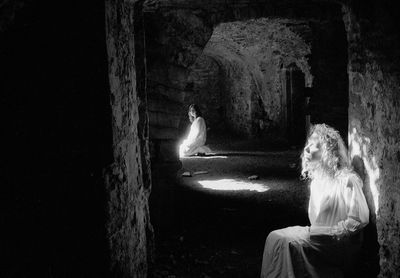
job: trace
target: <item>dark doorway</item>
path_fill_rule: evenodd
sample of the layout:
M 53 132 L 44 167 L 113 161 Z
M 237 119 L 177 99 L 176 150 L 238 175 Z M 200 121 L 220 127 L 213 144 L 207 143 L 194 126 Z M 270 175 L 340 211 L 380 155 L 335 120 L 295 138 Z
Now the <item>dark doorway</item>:
M 306 128 L 305 105 L 305 97 L 304 93 L 305 89 L 305 83 L 304 74 L 297 66 L 293 65 L 294 66 L 290 66 L 286 72 L 286 90 L 287 106 L 287 133 L 290 145 L 293 146 L 301 146 L 304 144 L 306 136 Z

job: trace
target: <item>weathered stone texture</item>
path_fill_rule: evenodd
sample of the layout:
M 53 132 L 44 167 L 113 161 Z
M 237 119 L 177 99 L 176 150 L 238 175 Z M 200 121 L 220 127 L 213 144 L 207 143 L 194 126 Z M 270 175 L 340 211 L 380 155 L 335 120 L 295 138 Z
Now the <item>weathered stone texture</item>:
M 146 141 L 146 113 L 140 105 L 141 100 L 146 105 L 143 93 L 143 84 L 137 87 L 136 80 L 135 55 L 135 36 L 134 7 L 135 1 L 115 1 L 111 0 L 106 2 L 107 46 L 109 61 L 109 76 L 111 96 L 113 135 L 114 161 L 107 174 L 107 189 L 109 194 L 108 207 L 108 222 L 107 226 L 110 250 L 111 270 L 115 277 L 147 277 L 148 242 L 151 238 L 151 225 L 149 219 L 148 197 L 150 192 L 150 184 L 148 158 L 148 149 Z M 140 64 L 136 58 L 136 64 Z
M 245 129 L 241 126 L 239 130 L 247 130 L 248 135 L 259 135 L 260 129 L 260 123 L 274 127 L 280 127 L 283 120 L 286 108 L 283 103 L 281 81 L 280 75 L 282 70 L 295 63 L 304 73 L 308 84 L 312 84 L 312 77 L 307 59 L 311 52 L 310 45 L 301 36 L 307 37 L 311 34 L 306 23 L 293 20 L 260 18 L 261 19 L 221 24 L 216 29 L 210 41 L 212 47 L 214 43 L 220 48 L 225 44 L 227 49 L 222 52 L 228 54 L 230 49 L 235 50 L 242 63 L 243 73 L 239 73 L 237 78 L 230 77 L 227 83 L 239 84 L 226 89 L 226 93 L 234 98 L 241 99 L 244 92 L 248 92 L 249 108 L 242 104 L 242 109 L 238 109 L 233 105 L 232 113 L 238 118 L 243 114 L 248 113 L 247 121 L 242 124 L 249 126 Z M 285 134 L 284 130 L 278 128 L 280 135 Z M 272 130 L 264 130 L 271 134 Z M 241 123 L 236 118 L 234 122 Z M 300 34 L 295 32 L 300 30 Z M 239 85 L 239 89 L 234 89 Z
M 208 128 L 215 131 L 222 127 L 223 119 L 222 111 L 223 103 L 221 103 L 222 97 L 224 93 L 221 80 L 223 73 L 219 65 L 214 58 L 202 53 L 191 68 L 188 85 L 185 91 L 184 105 L 181 106 L 180 125 L 180 130 L 187 130 L 190 123 L 188 117 L 188 106 L 192 103 L 196 103 L 200 108 L 202 112 Z
M 245 21 L 241 22 L 225 23 L 218 25 L 201 55 L 193 66 L 189 77 L 191 89 L 186 91 L 185 106 L 193 101 L 201 106 L 207 107 L 207 119 L 212 132 L 217 132 L 221 128 L 228 128 L 235 133 L 247 136 L 259 135 L 261 122 L 269 127 L 279 127 L 284 117 L 282 113 L 286 108 L 282 107 L 282 94 L 280 74 L 281 69 L 293 64 L 298 65 L 304 72 L 308 84 L 313 84 L 307 57 L 310 53 L 310 46 L 297 34 L 290 29 L 294 29 L 304 36 L 309 38 L 310 32 L 306 23 L 280 19 L 265 19 Z M 284 129 L 280 129 L 280 134 L 284 133 Z M 183 118 L 187 116 L 184 110 Z M 271 130 L 267 130 L 270 135 Z
M 393 16 L 390 6 L 372 3 L 365 6 L 344 7 L 344 19 L 348 33 L 349 49 L 349 73 L 350 91 L 349 124 L 350 150 L 355 166 L 364 178 L 365 188 L 371 213 L 372 224 L 376 223 L 378 240 L 380 245 L 380 270 L 379 277 L 398 277 L 400 270 L 400 251 L 398 247 L 400 243 L 400 192 L 399 188 L 400 172 L 399 154 L 400 144 L 399 136 L 400 132 L 400 72 L 399 68 L 400 56 L 397 50 L 400 42 L 398 19 Z
M 225 111 L 227 124 L 235 133 L 247 135 L 252 135 L 252 124 L 251 113 L 253 108 L 251 103 L 254 86 L 254 80 L 252 79 L 251 68 L 247 68 L 246 64 L 244 61 L 232 59 L 225 71 L 225 93 L 227 93 Z
M 190 72 L 188 68 L 192 65 L 200 54 L 212 31 L 212 26 L 202 21 L 207 15 L 201 11 L 195 12 L 185 9 L 173 9 L 162 11 L 144 12 L 147 71 L 147 92 L 148 98 L 151 153 L 152 165 L 151 165 L 153 185 L 151 197 L 152 208 L 152 219 L 159 230 L 163 225 L 167 225 L 172 213 L 173 205 L 173 182 L 181 165 L 178 156 L 178 143 L 180 118 L 184 104 L 185 93 Z
M 152 13 L 145 13 L 146 35 L 147 75 L 147 89 L 149 100 L 150 130 L 150 140 L 154 141 L 152 155 L 166 160 L 158 160 L 154 163 L 171 163 L 171 169 L 179 169 L 180 165 L 175 148 L 170 152 L 161 155 L 161 149 L 167 149 L 167 145 L 170 146 L 171 140 L 175 140 L 177 145 L 179 131 L 180 119 L 184 105 L 185 91 L 187 86 L 190 73 L 188 69 L 195 61 L 200 54 L 202 49 L 211 34 L 211 26 L 204 23 L 200 13 L 192 13 L 191 11 L 178 9 L 169 11 Z

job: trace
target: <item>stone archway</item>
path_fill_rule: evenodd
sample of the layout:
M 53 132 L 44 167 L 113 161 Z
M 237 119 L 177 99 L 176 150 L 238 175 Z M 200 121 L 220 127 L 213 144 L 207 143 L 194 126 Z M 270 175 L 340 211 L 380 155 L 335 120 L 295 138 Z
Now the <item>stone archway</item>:
M 311 86 L 313 78 L 307 56 L 311 55 L 311 47 L 297 32 L 301 30 L 301 36 L 308 37 L 311 31 L 308 27 L 306 22 L 285 20 L 278 18 L 263 18 L 259 19 L 236 22 L 222 23 L 215 27 L 212 35 L 202 53 L 193 65 L 189 79 L 192 86 L 191 90 L 186 92 L 185 102 L 186 106 L 193 101 L 207 108 L 206 121 L 212 132 L 218 133 L 218 128 L 251 138 L 264 137 L 286 137 L 285 120 L 286 111 L 281 110 L 285 99 L 282 96 L 282 84 L 280 76 L 284 68 L 291 64 L 298 64 L 306 77 L 307 84 L 303 78 L 303 86 Z M 185 117 L 180 120 L 185 123 Z

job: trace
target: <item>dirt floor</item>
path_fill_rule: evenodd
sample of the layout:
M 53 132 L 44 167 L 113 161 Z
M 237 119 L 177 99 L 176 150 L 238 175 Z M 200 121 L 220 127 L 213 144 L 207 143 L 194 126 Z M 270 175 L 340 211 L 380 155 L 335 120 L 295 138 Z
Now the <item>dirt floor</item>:
M 265 238 L 271 230 L 294 225 L 308 225 L 306 210 L 308 198 L 307 184 L 299 179 L 299 151 L 273 148 L 268 149 L 257 146 L 258 142 L 238 141 L 233 144 L 215 144 L 211 146 L 214 153 L 206 156 L 189 157 L 182 159 L 183 168 L 179 171 L 177 180 L 173 190 L 174 200 L 173 216 L 167 228 L 161 230 L 155 227 L 156 233 L 155 263 L 151 272 L 152 277 L 259 277 Z M 185 172 L 190 172 L 192 176 L 188 177 L 180 176 Z M 253 180 L 249 180 L 249 176 L 258 176 Z M 206 172 L 195 174 L 199 171 Z

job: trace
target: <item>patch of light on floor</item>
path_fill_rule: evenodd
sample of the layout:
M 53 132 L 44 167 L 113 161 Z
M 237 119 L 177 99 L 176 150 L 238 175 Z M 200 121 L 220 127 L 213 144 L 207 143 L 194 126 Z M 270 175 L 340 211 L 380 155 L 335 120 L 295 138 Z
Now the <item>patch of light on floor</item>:
M 270 189 L 269 187 L 263 184 L 253 182 L 234 179 L 220 179 L 218 180 L 204 180 L 198 181 L 202 186 L 204 188 L 222 191 L 246 191 L 244 190 L 251 191 L 264 192 Z
M 180 159 L 227 159 L 227 156 L 219 155 L 210 155 L 208 154 L 204 156 L 195 156 L 183 157 Z

